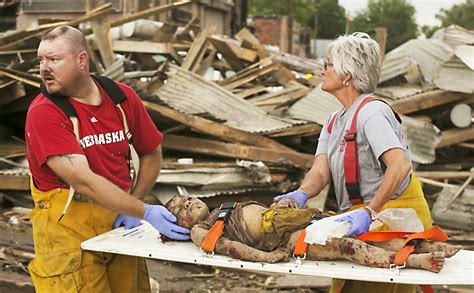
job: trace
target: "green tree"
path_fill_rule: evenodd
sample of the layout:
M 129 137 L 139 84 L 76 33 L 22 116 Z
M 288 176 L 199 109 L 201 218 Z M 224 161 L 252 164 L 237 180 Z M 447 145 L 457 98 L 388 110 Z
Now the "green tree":
M 345 11 L 343 7 L 338 4 L 338 0 L 293 0 L 293 9 L 294 19 L 303 26 L 308 27 L 314 32 L 315 22 L 317 19 L 317 24 L 316 26 L 318 38 L 334 38 L 341 34 L 343 34 L 345 30 Z M 249 0 L 249 14 L 254 15 L 288 15 L 288 0 Z
M 474 0 L 467 0 L 465 3 L 454 5 L 449 9 L 441 9 L 439 14 L 436 15 L 436 18 L 442 22 L 442 26 L 445 27 L 454 24 L 458 25 L 470 30 L 474 30 Z
M 317 38 L 324 39 L 333 39 L 340 35 L 344 34 L 346 25 L 345 10 L 342 6 L 339 5 L 337 0 L 321 0 L 317 2 Z
M 434 26 L 424 25 L 421 27 L 421 31 L 427 38 L 431 38 L 431 37 L 436 31 L 440 29 L 440 26 Z
M 249 14 L 252 15 L 288 15 L 288 1 L 284 0 L 249 0 Z M 310 0 L 293 0 L 293 11 L 294 19 L 299 23 L 304 26 L 312 28 L 312 24 L 314 23 L 314 16 L 316 12 L 316 5 L 314 1 Z
M 355 17 L 350 26 L 350 31 L 360 31 L 369 33 L 371 35 L 375 35 L 375 28 L 380 27 L 385 27 L 387 30 L 387 36 L 386 51 L 389 51 L 411 39 L 416 38 L 418 33 L 418 27 L 415 21 L 415 8 L 405 0 L 369 0 L 368 8 Z

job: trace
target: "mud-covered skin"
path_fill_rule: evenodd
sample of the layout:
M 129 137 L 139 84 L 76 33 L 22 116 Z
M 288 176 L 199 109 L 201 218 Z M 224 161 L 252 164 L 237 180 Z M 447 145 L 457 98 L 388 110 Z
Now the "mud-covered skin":
M 209 210 L 206 204 L 200 200 L 196 198 L 187 196 L 174 196 L 164 205 L 171 213 L 177 217 L 177 225 L 191 229 L 197 222 L 205 220 L 210 214 Z
M 423 253 L 427 253 L 439 251 L 444 253 L 446 258 L 448 258 L 456 254 L 463 247 L 455 245 L 452 245 L 440 242 L 435 242 L 427 240 L 421 240 L 416 244 L 414 253 L 418 254 Z M 374 243 L 376 242 L 370 242 L 370 244 L 384 249 L 396 252 L 404 245 L 405 239 L 394 239 L 384 242 Z
M 372 267 L 389 268 L 394 261 L 396 252 L 402 248 L 404 243 L 404 239 L 396 239 L 379 243 L 367 243 L 354 238 L 342 237 L 344 238 L 333 238 L 324 245 L 308 245 L 307 254 L 307 259 L 314 260 L 332 260 L 343 259 L 353 261 L 359 264 Z M 302 231 L 297 231 L 292 234 L 285 247 L 281 247 L 270 252 L 259 250 L 237 241 L 233 241 L 223 237 L 217 241 L 215 251 L 217 253 L 227 255 L 233 258 L 241 260 L 272 263 L 280 261 L 288 261 L 297 239 Z M 438 272 L 443 268 L 445 257 L 449 257 L 455 254 L 460 250 L 460 246 L 454 246 L 443 243 L 420 240 L 416 247 L 414 253 L 408 257 L 405 267 L 418 268 L 434 272 Z M 242 218 L 250 235 L 258 238 L 262 220 L 258 215 L 265 211 L 261 206 L 249 205 L 243 208 L 243 212 L 249 215 Z M 191 240 L 200 247 L 208 231 L 198 224 L 191 229 Z M 189 215 L 176 205 L 183 205 L 186 201 L 175 200 L 172 211 L 178 212 L 178 218 L 181 216 L 185 217 Z M 198 213 L 202 216 L 202 208 L 196 209 L 194 203 L 186 208 L 194 208 L 194 213 Z M 278 208 L 288 208 L 285 202 L 274 203 Z M 186 218 L 186 222 L 190 219 Z
M 357 239 L 344 237 L 345 238 L 334 238 L 324 246 L 315 244 L 309 245 L 307 252 L 307 259 L 314 260 L 331 260 L 344 259 L 353 261 L 359 264 L 372 267 L 389 268 L 394 261 L 396 253 L 403 245 L 403 241 L 394 241 L 391 246 L 395 251 L 388 250 L 374 246 Z M 444 264 L 445 254 L 443 251 L 431 251 L 427 253 L 412 254 L 407 258 L 407 267 L 424 269 L 434 272 L 439 272 L 442 268 Z M 297 239 L 301 231 L 293 233 L 287 245 L 288 250 L 293 250 Z M 430 244 L 425 246 L 426 249 L 437 247 Z M 386 241 L 389 243 L 392 241 Z M 449 245 L 444 246 L 449 247 Z M 458 247 L 450 246 L 456 248 Z
M 216 244 L 215 252 L 221 254 L 227 255 L 233 258 L 247 261 L 262 262 L 274 263 L 280 261 L 289 261 L 290 251 L 284 248 L 279 248 L 271 252 L 267 252 L 253 248 L 240 242 L 228 240 L 226 237 L 220 237 Z M 191 239 L 196 245 L 200 247 L 208 231 L 207 229 L 202 228 L 198 225 L 195 225 L 191 231 Z

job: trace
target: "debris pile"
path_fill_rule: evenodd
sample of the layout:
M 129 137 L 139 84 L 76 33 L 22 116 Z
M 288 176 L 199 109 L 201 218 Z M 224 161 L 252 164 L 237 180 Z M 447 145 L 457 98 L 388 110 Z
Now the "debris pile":
M 112 5 L 106 4 L 91 10 L 83 16 L 66 22 L 47 24 L 31 29 L 0 34 L 0 159 L 0 200 L 16 205 L 28 199 L 29 180 L 22 137 L 27 107 L 38 92 L 40 81 L 36 49 L 41 35 L 49 29 L 62 24 L 78 26 L 86 34 L 92 71 L 129 84 L 140 94 L 146 107 L 157 126 L 164 134 L 164 165 L 152 194 L 162 202 L 178 193 L 201 197 L 212 207 L 228 200 L 242 201 L 250 198 L 269 203 L 274 195 L 297 187 L 312 163 L 318 135 L 329 114 L 341 107 L 337 100 L 320 89 L 321 62 L 267 49 L 246 27 L 231 37 L 215 34 L 216 27 L 199 27 L 195 18 L 184 26 L 147 20 L 150 15 L 165 12 L 188 2 L 157 7 L 109 21 Z M 474 49 L 474 32 L 453 25 L 440 31 L 431 39 L 409 41 L 386 55 L 380 84 L 375 94 L 387 100 L 402 115 L 404 132 L 412 154 L 416 172 L 424 182 L 430 203 L 452 212 L 451 219 L 460 218 L 447 226 L 456 229 L 472 230 L 473 213 L 470 184 L 472 179 L 474 136 L 471 108 L 474 101 L 474 67 L 472 56 Z M 444 218 L 435 211 L 435 219 L 441 225 L 445 224 Z M 467 206 L 461 217 L 460 206 Z M 32 207 L 30 202 L 21 206 Z

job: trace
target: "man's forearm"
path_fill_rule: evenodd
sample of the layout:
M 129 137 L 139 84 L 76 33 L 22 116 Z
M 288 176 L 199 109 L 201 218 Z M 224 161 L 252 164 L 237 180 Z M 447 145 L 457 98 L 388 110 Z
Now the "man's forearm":
M 133 189 L 131 193 L 132 196 L 139 199 L 143 199 L 150 192 L 154 185 L 161 169 L 162 157 L 161 147 L 158 147 L 151 153 L 144 155 L 140 157 L 140 165 L 136 184 Z
M 76 154 L 66 154 L 48 157 L 46 164 L 65 182 L 74 188 L 76 192 L 96 202 L 100 205 L 115 212 L 132 216 L 143 218 L 145 208 L 145 204 L 121 189 L 105 178 L 93 172 L 90 168 L 87 159 L 84 155 Z
M 78 193 L 87 197 L 93 200 L 102 206 L 118 213 L 133 216 L 139 218 L 143 218 L 145 210 L 145 204 L 141 201 L 131 196 L 109 181 L 105 178 L 91 172 L 91 174 L 85 180 L 78 184 L 72 184 Z

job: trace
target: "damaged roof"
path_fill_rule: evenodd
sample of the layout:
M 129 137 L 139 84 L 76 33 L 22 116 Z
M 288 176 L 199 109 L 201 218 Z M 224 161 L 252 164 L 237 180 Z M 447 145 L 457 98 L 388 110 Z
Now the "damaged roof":
M 176 66 L 172 66 L 173 72 L 171 72 L 166 83 L 153 93 L 171 107 L 188 114 L 196 114 L 209 113 L 213 118 L 224 121 L 224 124 L 245 131 L 253 133 L 268 132 L 289 127 L 293 125 L 270 115 L 261 109 L 253 105 L 249 102 L 237 96 L 225 88 L 207 80 L 196 74 L 180 68 Z

